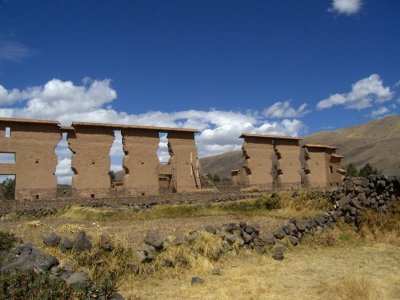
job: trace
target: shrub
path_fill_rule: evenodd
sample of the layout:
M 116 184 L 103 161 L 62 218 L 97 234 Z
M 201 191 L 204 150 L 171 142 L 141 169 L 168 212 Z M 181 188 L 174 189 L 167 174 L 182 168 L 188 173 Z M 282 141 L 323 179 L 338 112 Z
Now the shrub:
M 0 231 L 0 251 L 9 251 L 13 246 L 16 240 L 16 237 L 12 234 L 5 232 Z
M 23 272 L 19 271 L 11 274 L 7 273 L 0 273 L 0 299 L 79 299 L 90 298 L 90 294 L 93 289 L 90 285 L 76 286 L 69 286 L 62 280 L 51 276 L 48 272 L 43 272 L 37 273 L 33 271 L 27 271 Z

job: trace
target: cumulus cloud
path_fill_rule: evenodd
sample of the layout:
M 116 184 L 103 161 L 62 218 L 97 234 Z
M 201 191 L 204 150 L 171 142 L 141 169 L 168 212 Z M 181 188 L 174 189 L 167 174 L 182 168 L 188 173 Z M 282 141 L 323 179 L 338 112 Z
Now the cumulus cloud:
M 306 110 L 306 108 L 307 104 L 305 102 L 296 109 L 292 107 L 290 101 L 280 101 L 275 103 L 264 111 L 264 115 L 267 117 L 278 118 L 296 118 L 301 117 L 308 113 L 310 111 Z
M 360 80 L 352 85 L 352 89 L 349 93 L 337 94 L 332 95 L 326 99 L 320 101 L 317 105 L 317 110 L 326 109 L 338 105 L 343 105 L 345 108 L 361 110 L 372 106 L 373 103 L 377 103 L 380 104 L 391 99 L 393 97 L 393 93 L 390 88 L 383 85 L 383 82 L 377 74 L 373 74 L 366 78 Z
M 111 105 L 117 97 L 117 93 L 111 86 L 111 80 L 93 80 L 85 78 L 80 85 L 76 85 L 70 81 L 62 81 L 58 79 L 51 80 L 42 86 L 38 86 L 21 90 L 16 89 L 8 90 L 0 85 L 0 116 L 59 120 L 63 125 L 68 125 L 73 121 L 81 121 L 175 127 L 197 128 L 200 132 L 196 136 L 196 141 L 200 157 L 218 154 L 228 151 L 241 149 L 242 140 L 238 138 L 242 132 L 298 136 L 304 129 L 304 123 L 294 118 L 305 113 L 305 104 L 296 109 L 286 105 L 287 100 L 274 108 L 285 108 L 286 111 L 263 113 L 256 111 L 251 112 L 212 110 L 205 111 L 193 110 L 170 112 L 153 111 L 140 114 L 131 114 L 114 110 Z M 56 151 L 60 159 L 56 174 L 66 183 L 71 177 L 70 163 L 71 153 L 67 146 L 66 138 L 64 136 Z M 112 162 L 111 168 L 116 171 L 121 169 L 123 155 L 121 135 L 118 131 L 114 133 L 116 138 L 111 148 Z M 166 135 L 161 135 L 158 154 L 161 162 L 167 162 L 169 158 Z M 268 116 L 286 119 L 273 121 L 269 120 Z
M 38 50 L 31 49 L 20 43 L 19 43 L 12 41 L 0 40 L 0 60 L 2 60 L 14 62 L 20 62 L 24 59 L 38 54 Z
M 335 12 L 341 14 L 352 15 L 356 14 L 361 10 L 362 2 L 361 0 L 333 0 L 331 6 L 329 10 L 331 12 Z
M 378 108 L 372 111 L 368 116 L 374 119 L 380 117 L 382 117 L 388 114 L 389 112 L 390 114 L 390 110 L 386 107 L 382 107 Z

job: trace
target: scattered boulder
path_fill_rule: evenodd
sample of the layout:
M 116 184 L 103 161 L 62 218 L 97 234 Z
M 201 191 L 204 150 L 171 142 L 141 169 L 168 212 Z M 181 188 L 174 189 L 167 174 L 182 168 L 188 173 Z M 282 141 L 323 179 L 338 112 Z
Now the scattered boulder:
M 114 245 L 110 237 L 107 235 L 102 234 L 100 237 L 100 248 L 108 252 L 109 252 L 113 251 L 114 247 Z
M 43 238 L 43 243 L 48 246 L 51 247 L 53 247 L 58 246 L 62 238 L 53 232 L 47 235 Z
M 89 236 L 87 236 L 85 231 L 80 231 L 77 235 L 77 236 L 74 242 L 72 250 L 78 252 L 86 250 L 90 250 L 92 247 L 91 241 Z
M 200 278 L 202 277 L 194 276 L 196 277 L 192 277 L 191 282 L 192 287 L 194 285 L 204 284 L 202 283 L 204 283 L 204 279 Z
M 272 257 L 276 260 L 283 260 L 284 258 L 284 248 L 280 246 L 276 247 L 275 246 L 274 252 Z
M 23 271 L 32 271 L 36 270 L 47 271 L 56 266 L 60 264 L 56 257 L 46 254 L 37 248 L 27 244 L 13 249 L 5 258 L 3 262 L 3 266 L 1 267 L 0 271 L 5 272 L 12 272 L 16 270 Z
M 64 252 L 62 253 L 72 250 L 73 246 L 74 246 L 74 242 L 69 239 L 68 237 L 64 237 L 61 242 L 60 246 L 61 252 Z
M 88 274 L 84 272 L 75 272 L 67 278 L 66 277 L 65 281 L 67 284 L 68 285 L 83 285 L 89 282 L 90 280 Z
M 274 234 L 275 238 L 279 239 L 283 239 L 286 235 L 286 233 L 282 227 L 279 227 L 279 228 L 275 230 L 273 234 Z
M 211 272 L 212 275 L 221 275 L 221 273 L 220 268 L 216 267 L 214 267 Z

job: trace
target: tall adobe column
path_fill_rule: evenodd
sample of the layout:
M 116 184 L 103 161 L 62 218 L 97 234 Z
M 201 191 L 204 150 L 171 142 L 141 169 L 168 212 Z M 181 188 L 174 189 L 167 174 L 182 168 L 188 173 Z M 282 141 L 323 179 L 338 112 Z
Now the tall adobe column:
M 110 168 L 110 150 L 114 140 L 113 125 L 92 123 L 74 122 L 72 124 L 74 131 L 69 131 L 67 137 L 69 148 L 73 153 L 71 161 L 71 167 L 74 173 L 72 181 L 72 188 L 74 196 L 85 198 L 96 198 L 109 196 L 110 192 L 110 178 L 109 174 Z
M 196 130 L 187 129 L 168 130 L 168 145 L 170 156 L 170 161 L 169 163 L 172 167 L 172 180 L 176 190 L 176 192 L 193 191 L 201 188 L 198 166 L 198 156 L 194 136 Z
M 136 196 L 139 195 L 156 195 L 159 193 L 158 172 L 159 160 L 157 155 L 157 151 L 159 146 L 159 133 L 157 129 L 142 129 L 133 127 L 131 128 L 127 127 L 122 130 L 123 142 L 123 148 L 125 155 L 123 162 L 123 166 L 125 170 L 124 183 L 124 187 L 128 195 Z
M 248 184 L 251 186 L 258 187 L 262 189 L 272 189 L 273 185 L 273 179 L 272 170 L 274 151 L 272 140 L 270 136 L 266 136 L 253 134 L 242 134 L 239 138 L 244 138 L 244 142 L 242 148 L 245 159 L 245 166 L 244 171 L 246 172 L 248 180 Z
M 301 149 L 299 143 L 300 139 L 292 137 L 276 137 L 274 140 L 276 154 L 277 156 L 277 186 L 280 188 L 301 188 L 301 160 L 300 162 Z
M 57 121 L 36 120 L 24 119 L 0 118 L 0 152 L 14 157 L 14 162 L 0 163 L 0 174 L 5 175 L 15 175 L 16 184 L 15 189 L 15 199 L 20 200 L 26 199 L 28 200 L 51 199 L 56 198 L 57 184 L 57 180 L 55 173 L 57 162 L 57 157 L 55 153 L 55 149 L 61 138 L 60 128 Z

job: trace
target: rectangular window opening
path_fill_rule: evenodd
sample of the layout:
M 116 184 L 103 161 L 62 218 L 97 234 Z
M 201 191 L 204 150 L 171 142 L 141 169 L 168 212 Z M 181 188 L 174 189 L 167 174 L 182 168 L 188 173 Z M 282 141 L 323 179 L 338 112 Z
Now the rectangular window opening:
M 95 198 L 95 194 L 91 194 L 91 198 Z
M 10 138 L 11 136 L 11 128 L 10 127 L 6 127 L 5 130 L 5 136 L 6 138 Z
M 36 201 L 37 200 L 39 200 L 39 195 L 37 193 L 35 196 Z
M 14 164 L 15 162 L 15 153 L 11 152 L 2 152 L 4 153 L 0 153 L 0 163 L 5 164 Z
M 333 168 L 334 167 L 330 166 L 329 165 L 330 173 L 333 173 Z

